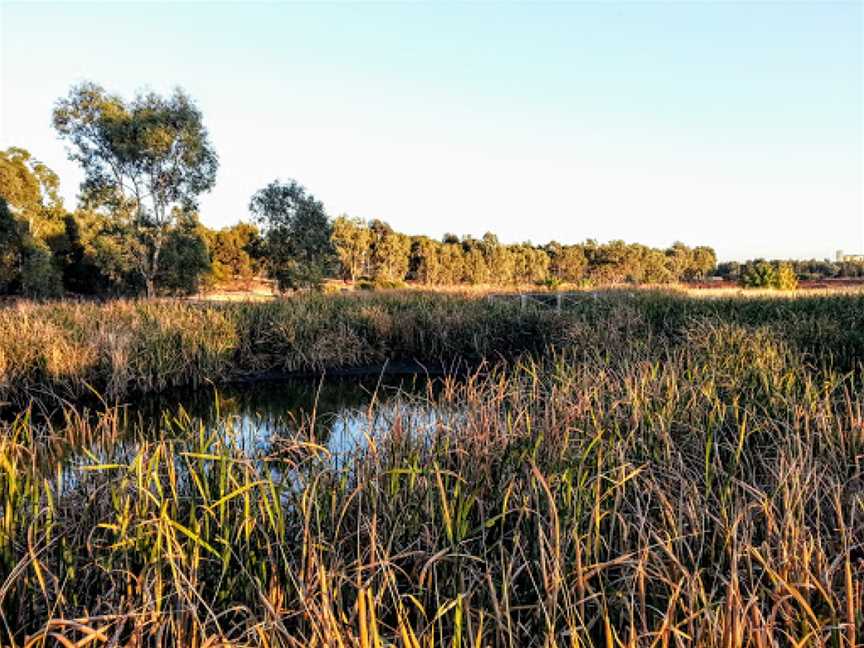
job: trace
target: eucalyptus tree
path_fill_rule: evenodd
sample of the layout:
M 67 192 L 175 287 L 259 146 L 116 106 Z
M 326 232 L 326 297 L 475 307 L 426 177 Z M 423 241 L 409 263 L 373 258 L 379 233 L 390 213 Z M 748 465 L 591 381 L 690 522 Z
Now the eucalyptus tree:
M 280 290 L 320 288 L 337 261 L 332 241 L 332 226 L 321 203 L 302 186 L 294 180 L 283 182 L 276 180 L 254 194 L 250 202 L 250 210 L 261 226 L 264 238 L 266 262 L 270 276 L 276 280 Z
M 53 297 L 62 294 L 62 278 L 55 252 L 61 245 L 64 228 L 64 209 L 58 193 L 59 181 L 55 173 L 22 148 L 12 147 L 0 152 L 0 293 L 20 293 L 33 297 Z
M 549 274 L 557 280 L 564 282 L 576 282 L 582 280 L 587 264 L 587 260 L 582 245 L 563 245 L 553 240 L 543 248 L 549 258 Z
M 385 222 L 375 219 L 370 222 L 369 227 L 371 234 L 370 256 L 371 274 L 376 281 L 381 281 L 398 283 L 404 281 L 410 266 L 411 242 L 410 237 L 395 231 L 390 225 Z
M 32 156 L 27 150 L 17 147 L 11 147 L 4 151 L 0 151 L 0 197 L 6 200 L 9 210 L 25 223 L 30 234 L 38 239 L 55 235 L 63 229 L 64 210 L 62 200 L 59 196 L 59 179 L 53 171 Z
M 334 219 L 331 239 L 339 257 L 343 279 L 354 281 L 363 273 L 369 263 L 370 249 L 372 241 L 372 233 L 365 221 L 358 218 L 351 218 L 346 215 L 342 215 Z
M 72 88 L 68 96 L 58 101 L 53 112 L 53 124 L 59 135 L 69 143 L 69 158 L 80 163 L 85 173 L 81 196 L 86 207 L 104 208 L 126 231 L 126 250 L 143 280 L 148 297 L 156 295 L 162 250 L 179 214 L 195 211 L 198 196 L 213 187 L 218 167 L 218 159 L 203 123 L 202 114 L 188 95 L 179 88 L 166 98 L 153 92 L 139 94 L 129 102 L 90 81 Z

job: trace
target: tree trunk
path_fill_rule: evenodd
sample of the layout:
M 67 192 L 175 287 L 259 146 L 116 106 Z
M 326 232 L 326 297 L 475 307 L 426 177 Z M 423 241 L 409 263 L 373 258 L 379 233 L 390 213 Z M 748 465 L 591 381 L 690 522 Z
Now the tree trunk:
M 145 273 L 145 280 L 146 298 L 151 299 L 156 298 L 156 277 L 158 273 L 160 256 L 162 243 L 162 235 L 160 231 L 154 238 L 153 245 L 153 250 L 151 255 L 149 267 Z

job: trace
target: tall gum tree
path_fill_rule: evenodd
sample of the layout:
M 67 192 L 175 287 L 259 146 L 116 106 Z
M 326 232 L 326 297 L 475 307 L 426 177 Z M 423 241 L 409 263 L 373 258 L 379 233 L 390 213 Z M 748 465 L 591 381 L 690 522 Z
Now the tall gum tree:
M 262 228 L 264 238 L 268 270 L 271 277 L 276 280 L 280 291 L 321 288 L 326 277 L 338 260 L 332 241 L 332 226 L 322 204 L 301 185 L 293 179 L 285 182 L 275 180 L 252 196 L 249 208 Z
M 0 196 L 6 200 L 10 212 L 25 222 L 30 234 L 38 238 L 55 234 L 63 229 L 64 211 L 62 201 L 58 194 L 59 180 L 56 174 L 24 149 L 16 147 L 11 147 L 4 151 L 0 151 Z
M 69 158 L 81 164 L 86 176 L 80 191 L 85 206 L 106 208 L 111 216 L 128 230 L 128 252 L 144 281 L 148 298 L 156 294 L 161 252 L 177 214 L 196 210 L 198 196 L 213 187 L 218 167 L 218 158 L 210 142 L 201 114 L 189 96 L 179 88 L 166 98 L 154 93 L 139 94 L 129 102 L 109 93 L 97 84 L 87 82 L 72 88 L 68 96 L 58 101 L 53 112 L 53 124 L 60 136 L 69 143 Z

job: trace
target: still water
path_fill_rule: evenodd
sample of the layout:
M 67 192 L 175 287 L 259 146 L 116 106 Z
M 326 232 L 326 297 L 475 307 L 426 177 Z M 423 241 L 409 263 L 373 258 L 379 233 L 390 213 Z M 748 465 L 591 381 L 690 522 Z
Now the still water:
M 250 457 L 263 457 L 277 450 L 285 440 L 302 439 L 326 449 L 333 462 L 344 461 L 357 450 L 366 448 L 370 441 L 391 433 L 394 427 L 418 435 L 424 435 L 438 425 L 445 425 L 458 413 L 440 404 L 441 381 L 423 376 L 376 378 L 304 379 L 232 385 L 184 390 L 117 403 L 113 424 L 115 432 L 94 434 L 92 444 L 86 441 L 63 445 L 66 463 L 84 465 L 102 461 L 123 461 L 133 455 L 141 444 L 150 440 L 177 438 L 188 450 L 195 446 L 195 439 L 216 435 L 230 439 L 230 445 Z M 88 417 L 99 420 L 99 408 L 90 404 Z M 56 445 L 53 460 L 59 459 Z

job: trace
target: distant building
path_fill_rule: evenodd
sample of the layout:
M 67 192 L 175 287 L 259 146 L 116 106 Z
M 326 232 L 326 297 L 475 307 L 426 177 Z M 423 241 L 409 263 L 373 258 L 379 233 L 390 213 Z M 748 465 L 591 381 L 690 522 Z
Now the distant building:
M 841 250 L 836 251 L 836 261 L 841 263 L 844 262 L 864 262 L 864 254 L 846 254 Z

